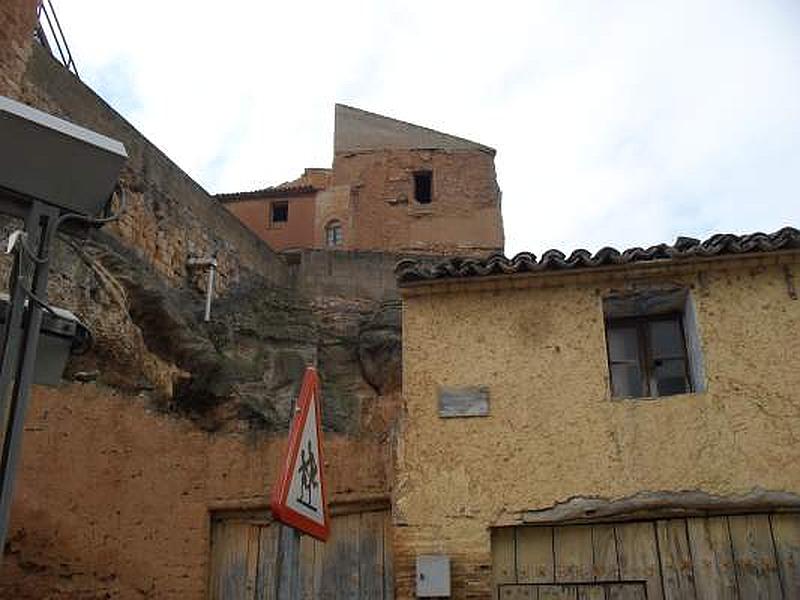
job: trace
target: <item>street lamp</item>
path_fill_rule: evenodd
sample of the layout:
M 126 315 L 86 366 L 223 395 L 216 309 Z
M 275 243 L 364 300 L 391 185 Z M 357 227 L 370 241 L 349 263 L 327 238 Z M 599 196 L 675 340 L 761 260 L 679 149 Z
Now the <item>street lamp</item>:
M 43 317 L 47 315 L 46 330 L 75 334 L 78 328 L 71 330 L 64 312 L 47 304 L 47 284 L 50 246 L 58 227 L 67 222 L 85 226 L 96 226 L 118 217 L 98 218 L 109 209 L 121 168 L 127 158 L 125 148 L 120 142 L 10 99 L 0 96 L 0 213 L 22 219 L 25 229 L 11 234 L 7 251 L 13 256 L 0 352 L 0 417 L 5 418 L 0 463 L 0 553 L 5 543 L 16 468 L 31 385 L 34 381 L 57 379 L 53 367 L 64 363 L 71 344 L 47 344 L 47 334 L 42 339 L 43 353 L 50 364 L 37 367 L 37 350 L 40 346 Z

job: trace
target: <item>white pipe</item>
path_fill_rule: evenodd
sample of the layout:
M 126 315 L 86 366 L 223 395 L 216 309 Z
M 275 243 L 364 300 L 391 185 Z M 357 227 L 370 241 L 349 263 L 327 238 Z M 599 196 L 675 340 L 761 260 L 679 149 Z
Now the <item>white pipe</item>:
M 216 260 L 210 266 L 207 287 L 206 303 L 205 308 L 205 314 L 204 321 L 209 323 L 211 314 L 211 306 L 214 287 L 214 283 L 216 270 Z
M 209 273 L 207 283 L 206 299 L 205 306 L 204 321 L 209 323 L 211 314 L 211 308 L 214 286 L 215 277 L 218 264 L 216 258 L 213 257 L 209 258 L 190 258 L 186 261 L 188 266 L 201 267 L 209 267 Z

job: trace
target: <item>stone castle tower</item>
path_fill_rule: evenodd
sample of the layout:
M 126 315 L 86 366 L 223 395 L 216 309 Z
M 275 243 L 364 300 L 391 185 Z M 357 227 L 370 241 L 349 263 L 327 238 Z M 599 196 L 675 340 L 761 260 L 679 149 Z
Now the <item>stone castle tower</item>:
M 495 149 L 468 140 L 337 103 L 335 110 L 334 158 L 332 169 L 309 169 L 297 180 L 261 190 L 216 195 L 223 203 L 251 229 L 276 250 L 319 248 L 429 254 L 483 255 L 503 249 L 504 241 L 499 191 L 494 166 Z

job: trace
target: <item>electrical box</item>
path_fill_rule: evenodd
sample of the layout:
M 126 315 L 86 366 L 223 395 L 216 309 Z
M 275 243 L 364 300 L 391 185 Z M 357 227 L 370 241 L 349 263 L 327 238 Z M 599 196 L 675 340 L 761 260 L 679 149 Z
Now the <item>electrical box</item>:
M 450 565 L 450 557 L 443 555 L 418 555 L 416 561 L 416 596 L 422 598 L 448 598 L 451 594 Z

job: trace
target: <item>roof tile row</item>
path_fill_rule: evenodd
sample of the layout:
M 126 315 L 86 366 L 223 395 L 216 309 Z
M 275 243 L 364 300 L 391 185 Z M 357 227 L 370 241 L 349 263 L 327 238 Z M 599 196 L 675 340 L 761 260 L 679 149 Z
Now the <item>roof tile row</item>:
M 452 258 L 432 265 L 418 260 L 406 259 L 399 262 L 394 270 L 400 284 L 449 279 L 457 279 L 547 271 L 589 268 L 666 260 L 677 260 L 737 254 L 757 253 L 800 248 L 800 231 L 792 227 L 785 227 L 771 234 L 756 233 L 744 235 L 716 234 L 704 241 L 680 236 L 673 245 L 661 244 L 646 248 L 634 247 L 621 252 L 611 247 L 605 247 L 593 254 L 584 249 L 575 250 L 568 256 L 557 250 L 547 250 L 538 261 L 533 253 L 523 252 L 510 259 L 501 254 L 494 254 L 485 259 L 465 258 Z

